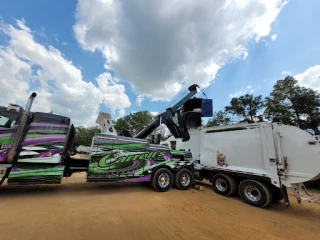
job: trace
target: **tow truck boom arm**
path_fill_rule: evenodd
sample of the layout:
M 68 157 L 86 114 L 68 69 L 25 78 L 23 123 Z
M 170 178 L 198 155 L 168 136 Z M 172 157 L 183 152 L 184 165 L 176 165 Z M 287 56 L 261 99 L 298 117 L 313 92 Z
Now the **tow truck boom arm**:
M 175 114 L 181 106 L 185 103 L 197 93 L 197 87 L 200 87 L 196 84 L 192 84 L 188 89 L 190 92 L 178 102 L 171 107 L 166 109 L 166 111 L 156 116 L 152 122 L 145 128 L 133 137 L 138 138 L 144 138 L 148 136 L 153 131 L 162 124 L 162 123 L 166 125 L 175 138 L 181 138 L 183 142 L 184 141 L 189 141 L 190 137 L 187 130 L 184 126 L 177 126 L 172 119 Z

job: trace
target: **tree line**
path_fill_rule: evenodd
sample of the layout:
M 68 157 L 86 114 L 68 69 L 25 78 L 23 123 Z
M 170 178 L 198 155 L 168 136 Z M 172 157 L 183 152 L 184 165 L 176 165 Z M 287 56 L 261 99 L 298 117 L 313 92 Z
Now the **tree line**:
M 212 126 L 227 125 L 232 123 L 232 117 L 237 117 L 241 120 L 237 122 L 247 122 L 251 123 L 258 122 L 280 122 L 287 125 L 293 125 L 305 130 L 311 130 L 311 134 L 319 135 L 320 117 L 320 94 L 316 91 L 310 88 L 299 86 L 298 81 L 291 76 L 287 76 L 284 80 L 279 80 L 274 84 L 273 89 L 269 96 L 263 99 L 261 95 L 257 96 L 253 96 L 253 94 L 246 94 L 242 96 L 232 98 L 229 105 L 222 111 L 215 112 L 213 118 L 210 119 L 206 125 L 208 127 Z

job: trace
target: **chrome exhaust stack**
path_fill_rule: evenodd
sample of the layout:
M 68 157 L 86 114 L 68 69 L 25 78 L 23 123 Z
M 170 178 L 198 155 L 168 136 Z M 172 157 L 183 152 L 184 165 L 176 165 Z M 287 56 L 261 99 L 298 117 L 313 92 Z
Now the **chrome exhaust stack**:
M 37 95 L 34 91 L 30 96 L 25 108 L 18 122 L 18 126 L 13 135 L 10 148 L 7 159 L 7 162 L 11 164 L 16 162 L 22 142 L 24 138 L 25 132 L 29 117 L 30 117 L 30 112 L 34 99 Z

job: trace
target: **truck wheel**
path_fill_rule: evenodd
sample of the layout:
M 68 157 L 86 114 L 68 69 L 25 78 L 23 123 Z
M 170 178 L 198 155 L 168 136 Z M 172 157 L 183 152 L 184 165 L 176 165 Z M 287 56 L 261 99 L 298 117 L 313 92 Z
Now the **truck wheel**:
M 272 194 L 270 189 L 263 183 L 258 181 L 252 180 L 245 180 L 240 183 L 239 188 L 239 194 L 242 200 L 248 204 L 254 206 L 259 207 L 263 207 L 261 208 L 268 206 L 272 201 Z
M 172 185 L 173 181 L 173 176 L 170 170 L 169 170 L 165 168 L 159 168 L 154 174 L 152 178 L 152 185 L 155 190 L 161 192 L 167 192 Z
M 180 170 L 175 174 L 175 185 L 178 189 L 183 190 L 188 190 L 192 185 L 193 181 L 193 177 L 192 172 L 188 169 L 184 168 Z
M 214 191 L 219 194 L 224 196 L 228 196 L 232 195 L 236 192 L 237 188 L 237 184 L 234 178 L 230 176 L 223 174 L 216 174 L 212 179 L 212 186 Z

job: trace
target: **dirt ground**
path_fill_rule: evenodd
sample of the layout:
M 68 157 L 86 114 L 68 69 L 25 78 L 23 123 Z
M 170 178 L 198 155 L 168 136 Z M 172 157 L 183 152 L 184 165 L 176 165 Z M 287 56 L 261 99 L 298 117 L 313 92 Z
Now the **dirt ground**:
M 320 201 L 313 203 L 304 202 L 299 206 L 291 196 L 291 208 L 286 209 L 282 201 L 266 209 L 255 208 L 242 202 L 239 197 L 228 198 L 215 194 L 208 185 L 203 192 L 193 189 L 186 191 L 180 191 L 174 188 L 164 193 L 159 193 L 141 183 L 106 184 L 84 183 L 84 176 L 78 175 L 77 178 L 64 180 L 62 185 L 46 185 L 14 187 L 3 184 L 0 188 L 0 240 L 28 240 L 87 239 L 123 239 L 183 239 L 194 240 L 211 239 L 300 239 L 304 238 L 313 239 L 320 239 Z

